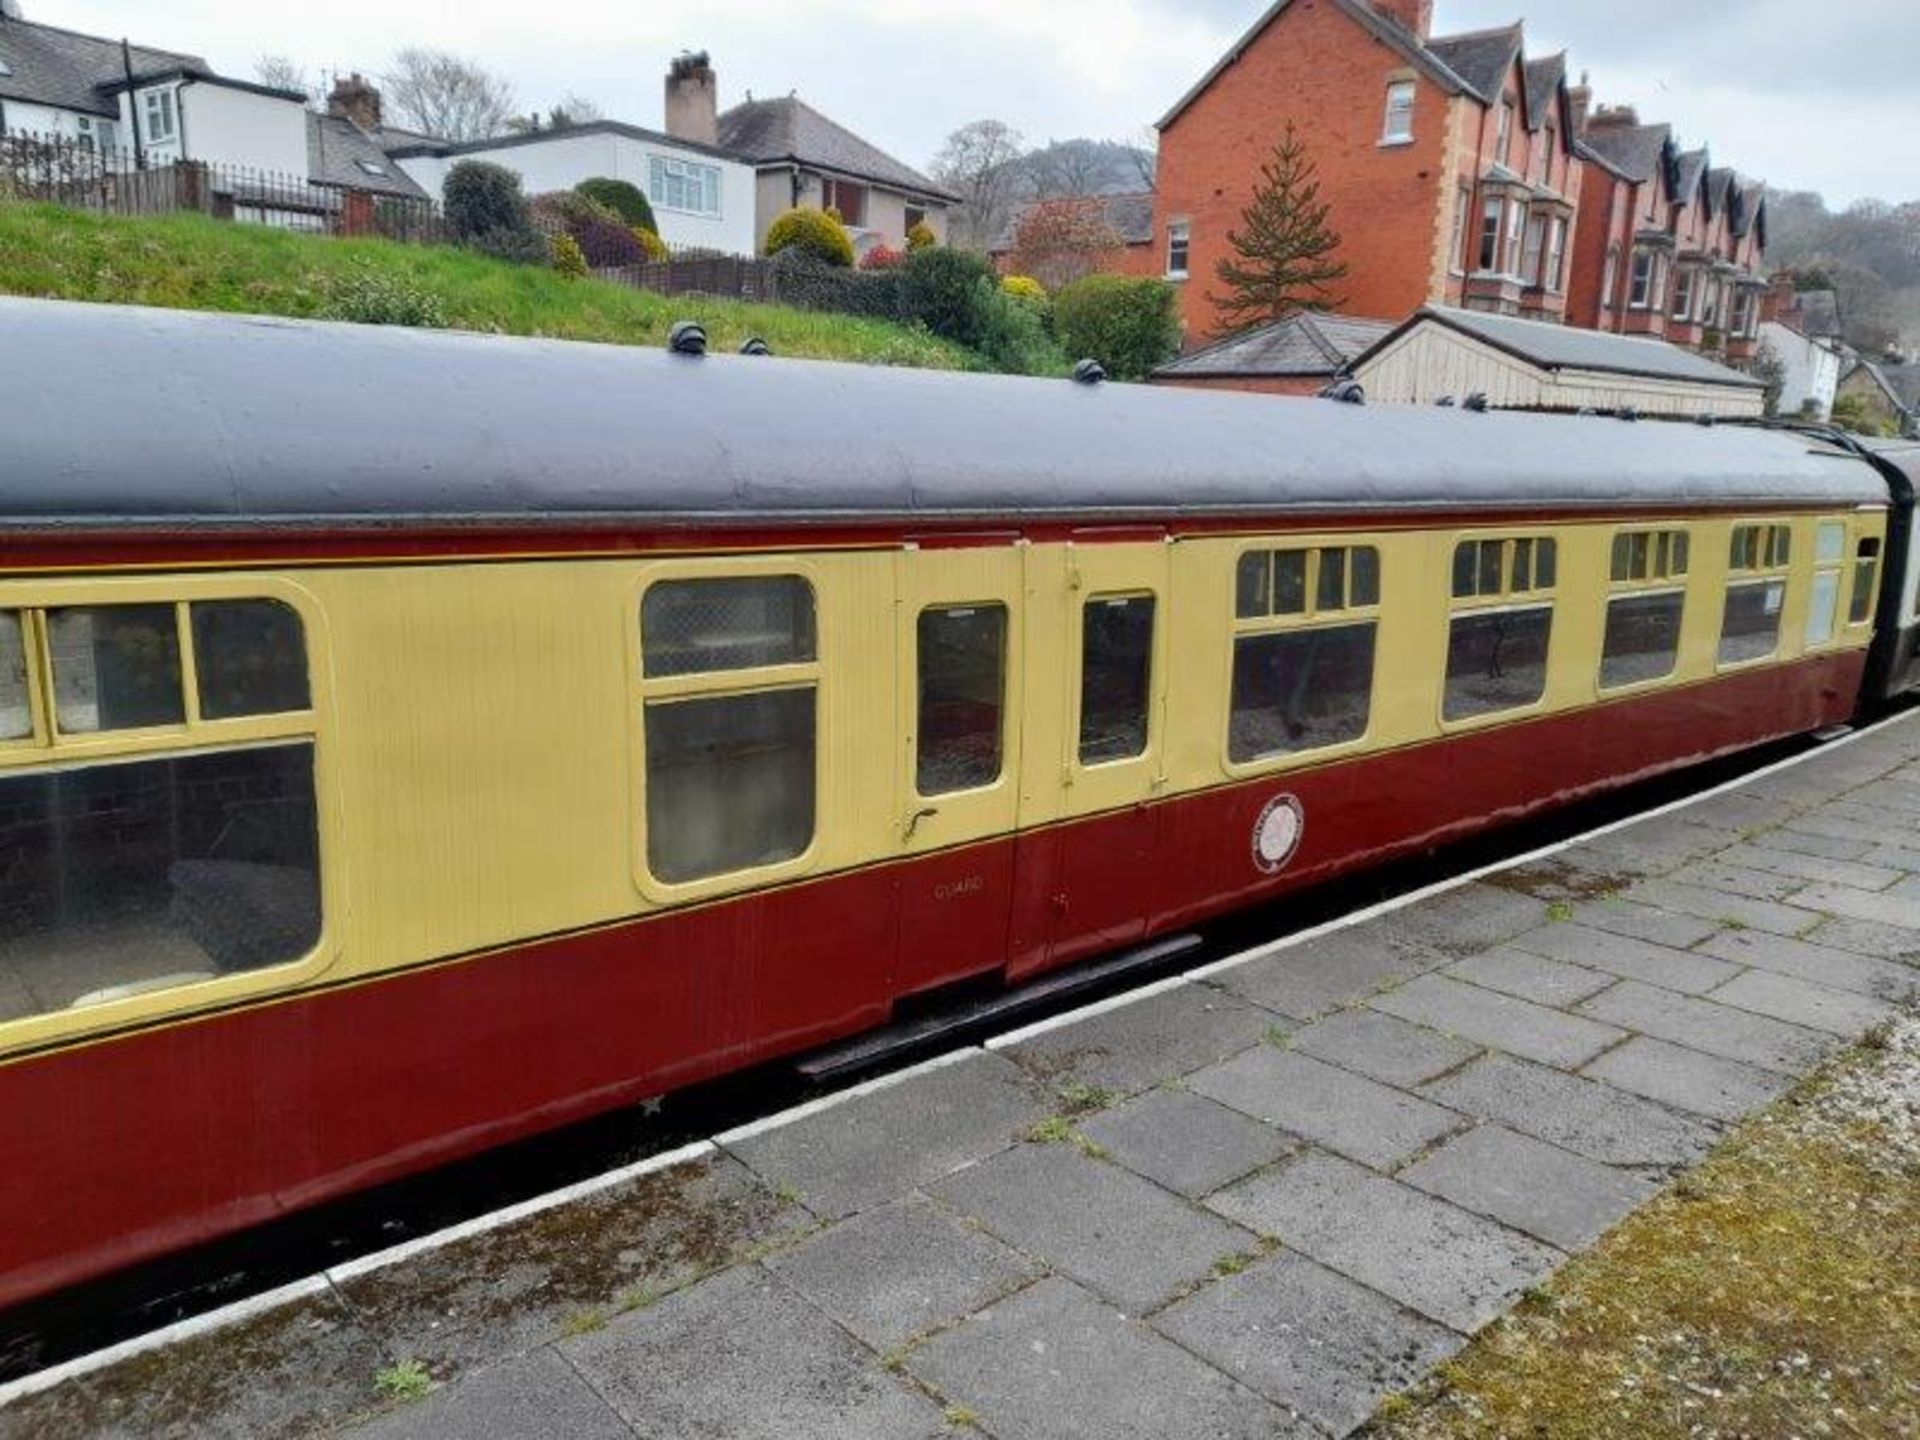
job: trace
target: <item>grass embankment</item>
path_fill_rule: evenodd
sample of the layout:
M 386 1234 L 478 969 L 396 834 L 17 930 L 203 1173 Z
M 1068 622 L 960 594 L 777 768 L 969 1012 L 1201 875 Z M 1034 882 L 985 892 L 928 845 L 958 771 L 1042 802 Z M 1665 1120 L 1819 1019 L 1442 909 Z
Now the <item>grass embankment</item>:
M 0 203 L 0 294 L 325 319 L 343 290 L 368 273 L 435 297 L 446 323 L 453 328 L 629 344 L 662 344 L 672 323 L 689 318 L 703 323 L 715 350 L 733 350 L 749 336 L 761 336 L 778 355 L 949 369 L 980 367 L 972 352 L 912 328 L 878 320 L 696 296 L 669 297 L 593 280 L 569 280 L 540 267 L 513 265 L 450 247 L 307 236 L 191 215 L 145 218 L 103 216 L 42 204 Z
M 1546 1436 L 1617 1440 L 1663 1437 L 1920 1436 L 1920 1021 L 1908 1020 L 1881 1033 L 1737 1131 L 1708 1159 L 1492 1327 L 1419 1389 L 1388 1401 L 1367 1432 L 1379 1440 Z

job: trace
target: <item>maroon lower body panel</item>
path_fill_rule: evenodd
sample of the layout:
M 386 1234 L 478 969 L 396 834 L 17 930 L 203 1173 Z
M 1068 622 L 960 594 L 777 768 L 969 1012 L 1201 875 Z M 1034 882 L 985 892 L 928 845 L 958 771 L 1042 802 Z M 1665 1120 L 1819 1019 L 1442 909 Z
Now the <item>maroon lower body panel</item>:
M 1673 767 L 1846 719 L 1865 657 L 1854 651 L 1214 790 L 1015 837 L 488 953 L 85 1044 L 0 1066 L 0 1307 L 497 1144 L 879 1024 L 896 995 L 986 970 L 1025 975 Z M 1254 832 L 1280 796 L 1298 813 L 1297 846 L 1270 872 Z

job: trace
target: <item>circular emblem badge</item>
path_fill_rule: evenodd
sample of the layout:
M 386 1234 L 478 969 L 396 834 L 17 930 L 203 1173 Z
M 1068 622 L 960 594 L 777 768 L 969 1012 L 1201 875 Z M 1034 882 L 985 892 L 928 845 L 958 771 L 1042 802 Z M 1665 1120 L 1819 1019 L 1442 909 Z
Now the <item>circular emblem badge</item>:
M 1296 797 L 1289 793 L 1272 798 L 1262 810 L 1254 826 L 1252 838 L 1252 854 L 1256 868 L 1265 873 L 1275 873 L 1285 866 L 1297 851 L 1304 832 L 1304 809 Z

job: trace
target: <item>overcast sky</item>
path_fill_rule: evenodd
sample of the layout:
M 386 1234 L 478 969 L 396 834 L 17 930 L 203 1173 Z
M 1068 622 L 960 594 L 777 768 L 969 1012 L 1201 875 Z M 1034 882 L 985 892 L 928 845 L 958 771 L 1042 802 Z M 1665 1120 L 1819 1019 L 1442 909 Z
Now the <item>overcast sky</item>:
M 1268 0 L 644 0 L 455 0 L 336 0 L 299 6 L 232 0 L 20 0 L 29 18 L 204 54 L 220 71 L 248 76 L 258 55 L 281 52 L 316 70 L 378 72 L 395 49 L 408 43 L 454 49 L 510 77 L 525 107 L 547 106 L 571 90 L 596 102 L 611 117 L 657 127 L 665 61 L 680 48 L 708 48 L 720 77 L 722 102 L 793 92 L 903 160 L 924 166 L 950 129 L 985 115 L 1009 121 L 1032 142 L 1083 135 L 1130 139 L 1166 109 L 1264 8 Z M 1821 190 L 1836 207 L 1868 194 L 1898 200 L 1920 198 L 1920 0 L 1604 0 L 1531 0 L 1526 13 L 1532 54 L 1569 48 L 1575 69 L 1590 69 L 1598 101 L 1636 103 L 1643 118 L 1671 120 L 1686 143 L 1709 143 L 1714 159 L 1787 188 Z M 1441 33 L 1508 23 L 1520 12 L 1515 0 L 1439 0 L 1436 27 Z

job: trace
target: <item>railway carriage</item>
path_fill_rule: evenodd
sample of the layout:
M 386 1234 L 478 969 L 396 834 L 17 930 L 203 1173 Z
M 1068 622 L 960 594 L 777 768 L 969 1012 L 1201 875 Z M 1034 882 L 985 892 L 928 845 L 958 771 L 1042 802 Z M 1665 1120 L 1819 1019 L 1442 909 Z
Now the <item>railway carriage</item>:
M 0 303 L 0 1304 L 7 1304 L 463 1154 L 881 1025 L 902 1001 L 964 983 L 1015 982 L 1610 786 L 1853 716 L 1881 602 L 1914 613 L 1907 556 L 1888 556 L 1889 482 L 1871 463 L 1817 439 L 1751 429 L 1404 409 L 14 301 Z

